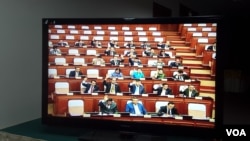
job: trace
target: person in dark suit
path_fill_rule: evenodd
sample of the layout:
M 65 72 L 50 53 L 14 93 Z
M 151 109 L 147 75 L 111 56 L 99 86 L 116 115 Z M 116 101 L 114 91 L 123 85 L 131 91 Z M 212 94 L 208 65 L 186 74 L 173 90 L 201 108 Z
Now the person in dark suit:
M 104 52 L 105 55 L 109 56 L 113 56 L 117 54 L 114 47 L 108 47 Z
M 169 66 L 170 67 L 176 67 L 183 66 L 181 62 L 181 59 L 180 58 L 176 58 L 175 61 L 170 63 Z
M 113 94 L 120 93 L 121 92 L 120 87 L 118 83 L 116 83 L 116 78 L 112 78 L 111 81 L 112 82 L 107 82 L 109 77 L 109 75 L 107 74 L 103 82 L 103 84 L 105 87 L 105 93 Z
M 159 48 L 164 49 L 165 47 L 165 45 L 161 42 L 163 41 L 159 41 L 157 44 L 157 48 Z
M 75 67 L 75 70 L 70 72 L 69 75 L 69 77 L 80 77 L 82 74 L 83 76 L 83 74 L 80 69 L 79 67 Z
M 170 57 L 170 55 L 169 54 L 164 51 L 166 50 L 161 50 L 159 53 L 158 57 Z
M 75 42 L 75 47 L 87 47 L 87 46 L 82 40 L 78 40 L 80 41 Z
M 125 55 L 126 56 L 130 56 L 128 57 L 135 56 L 138 54 L 135 52 L 135 49 L 131 48 L 129 52 L 128 50 Z
M 131 41 L 125 44 L 125 47 L 128 48 L 135 48 L 135 45 L 132 39 Z
M 213 43 L 213 44 L 207 47 L 207 51 L 216 51 L 216 42 Z
M 85 91 L 83 92 L 86 93 L 90 93 L 88 94 L 94 93 L 99 91 L 99 87 L 96 85 L 96 81 L 94 80 L 92 80 L 91 83 L 89 83 L 85 81 L 82 82 L 82 85 L 86 87 Z
M 105 101 L 100 101 L 98 104 L 98 105 L 100 108 L 100 112 L 103 113 L 109 114 L 113 114 L 118 112 L 117 104 L 114 102 L 112 98 L 109 98 Z
M 110 60 L 110 64 L 113 66 L 117 66 L 121 65 L 124 61 L 124 58 L 122 54 L 121 57 L 122 58 L 117 58 L 119 57 L 115 56 Z
M 171 101 L 165 106 L 161 106 L 157 114 L 160 116 L 166 115 L 169 116 L 178 115 L 179 114 L 177 108 L 175 108 L 175 104 Z
M 172 90 L 173 89 L 170 89 L 167 83 L 163 83 L 162 86 L 161 86 L 156 89 L 157 93 L 157 95 L 161 96 L 168 95 L 173 95 Z
M 69 47 L 69 45 L 67 41 L 60 40 L 57 45 L 63 47 Z
M 137 81 L 133 81 L 133 83 L 130 83 L 129 86 L 130 91 L 132 94 L 133 95 L 140 95 L 145 93 L 145 89 L 140 80 L 135 80 Z
M 142 103 L 139 102 L 138 98 L 134 97 L 131 98 L 132 102 L 127 103 L 126 106 L 125 112 L 128 112 L 132 114 L 141 115 L 145 115 L 147 112 L 145 108 Z
M 129 65 L 132 66 L 137 66 L 142 65 L 142 64 L 139 58 L 134 56 L 131 56 L 129 59 Z
M 179 69 L 173 76 L 174 79 L 177 80 L 182 81 L 190 79 L 190 77 L 185 73 L 184 73 L 182 69 Z
M 186 97 L 194 97 L 199 96 L 199 92 L 197 91 L 193 85 L 189 85 L 188 88 L 186 88 L 183 92 L 183 96 Z

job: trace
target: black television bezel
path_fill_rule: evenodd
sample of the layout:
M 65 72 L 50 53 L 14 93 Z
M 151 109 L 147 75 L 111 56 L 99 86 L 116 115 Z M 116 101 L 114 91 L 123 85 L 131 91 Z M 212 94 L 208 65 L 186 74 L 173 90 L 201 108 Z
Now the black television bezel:
M 220 137 L 222 134 L 222 128 L 223 124 L 222 120 L 223 92 L 223 62 L 221 62 L 221 58 L 223 58 L 223 53 L 221 53 L 221 47 L 224 44 L 221 39 L 225 33 L 223 32 L 222 17 L 220 16 L 197 16 L 193 17 L 177 17 L 155 18 L 43 18 L 42 21 L 42 124 L 47 125 L 59 126 L 84 128 L 105 130 L 122 131 L 151 134 L 154 135 L 170 135 L 204 137 Z M 215 76 L 216 83 L 215 90 L 216 92 L 215 97 L 216 101 L 215 102 L 216 106 L 215 113 L 215 128 L 209 128 L 193 127 L 181 126 L 173 125 L 175 126 L 161 124 L 163 125 L 148 123 L 129 122 L 121 121 L 107 121 L 87 119 L 85 120 L 79 118 L 73 117 L 66 118 L 49 116 L 48 114 L 48 47 L 48 25 L 52 24 L 104 24 L 154 24 L 152 23 L 160 24 L 196 23 L 217 23 L 217 37 L 216 41 L 218 47 L 216 51 L 216 78 Z

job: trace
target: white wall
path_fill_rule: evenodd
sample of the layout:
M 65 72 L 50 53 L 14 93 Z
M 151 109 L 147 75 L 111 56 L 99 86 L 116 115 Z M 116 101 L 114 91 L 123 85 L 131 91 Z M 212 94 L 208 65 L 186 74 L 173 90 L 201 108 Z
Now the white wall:
M 42 18 L 98 18 L 98 17 L 102 18 L 107 17 L 107 18 L 124 17 L 136 17 L 141 18 L 152 17 L 152 12 L 153 0 L 143 0 L 143 5 L 140 0 L 63 0 L 1 0 L 0 9 L 0 18 L 1 16 L 0 25 L 0 66 L 1 64 L 0 74 L 0 129 L 4 128 L 41 117 L 41 95 L 42 85 L 41 81 L 42 43 Z

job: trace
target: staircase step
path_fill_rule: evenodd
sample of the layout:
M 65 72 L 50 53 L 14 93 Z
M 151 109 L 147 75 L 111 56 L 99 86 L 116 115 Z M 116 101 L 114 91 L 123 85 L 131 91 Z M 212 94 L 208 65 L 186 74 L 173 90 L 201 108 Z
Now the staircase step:
M 176 52 L 176 55 L 179 56 L 194 56 L 195 58 L 196 54 L 195 53 L 189 52 Z
M 185 64 L 192 65 L 190 64 L 195 65 L 202 65 L 202 61 L 196 60 L 182 60 L 182 62 L 185 66 Z
M 189 73 L 194 74 L 201 74 L 210 75 L 211 74 L 211 70 L 201 69 L 191 69 L 191 72 Z
M 199 95 L 202 96 L 207 97 L 211 97 L 214 101 L 215 99 L 215 94 L 213 93 L 203 92 L 201 90 Z
M 201 82 L 200 86 L 214 87 L 215 87 L 215 81 L 213 80 L 200 80 Z

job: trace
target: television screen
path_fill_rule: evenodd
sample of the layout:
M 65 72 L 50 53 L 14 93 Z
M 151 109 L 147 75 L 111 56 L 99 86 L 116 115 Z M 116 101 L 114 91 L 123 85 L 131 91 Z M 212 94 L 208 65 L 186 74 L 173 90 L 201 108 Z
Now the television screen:
M 156 134 L 168 134 L 186 135 L 192 130 L 195 132 L 194 136 L 214 136 L 221 123 L 221 104 L 220 91 L 222 88 L 220 75 L 216 53 L 217 44 L 220 49 L 220 18 L 215 16 L 208 17 L 156 18 L 108 18 L 70 19 L 46 18 L 42 19 L 43 25 L 43 81 L 42 104 L 42 120 L 44 124 L 51 125 L 59 125 L 80 127 L 92 129 L 105 129 Z

